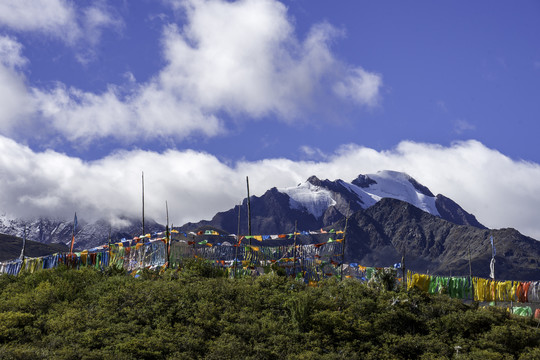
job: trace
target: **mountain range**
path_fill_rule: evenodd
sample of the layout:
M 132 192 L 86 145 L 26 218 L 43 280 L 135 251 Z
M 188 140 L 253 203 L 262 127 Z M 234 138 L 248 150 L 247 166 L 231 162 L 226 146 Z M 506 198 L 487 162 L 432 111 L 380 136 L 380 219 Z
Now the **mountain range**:
M 0 242 L 2 245 L 2 249 L 0 252 L 0 261 L 5 261 L 17 258 L 21 255 L 22 246 L 23 242 L 21 238 L 15 236 L 0 234 Z M 29 240 L 27 240 L 25 250 L 25 256 L 30 257 L 38 257 L 56 253 L 69 251 L 69 248 L 63 244 L 46 244 Z
M 350 182 L 339 180 L 322 180 L 314 176 L 294 187 L 270 189 L 260 197 L 250 196 L 251 220 L 251 230 L 253 234 L 275 234 L 292 232 L 296 225 L 298 230 L 312 230 L 324 228 L 344 229 L 347 220 L 345 262 L 356 262 L 365 266 L 390 266 L 404 259 L 405 266 L 410 270 L 447 275 L 468 275 L 470 271 L 476 276 L 487 277 L 492 253 L 490 239 L 493 235 L 497 252 L 495 278 L 523 280 L 540 279 L 540 272 L 537 261 L 540 257 L 540 242 L 521 234 L 515 229 L 490 230 L 451 199 L 442 195 L 435 195 L 426 187 L 407 174 L 391 171 L 382 171 L 375 174 L 360 175 Z M 0 218 L 0 233 L 21 236 L 24 225 L 29 229 L 28 239 L 49 243 L 60 242 L 65 244 L 71 240 L 73 222 L 42 218 L 29 222 Z M 186 224 L 176 229 L 187 232 L 211 227 L 223 233 L 248 233 L 247 199 L 240 205 L 216 214 L 212 219 Z M 92 223 L 79 222 L 76 248 L 89 248 L 105 243 L 109 237 L 110 227 L 105 220 Z M 141 233 L 140 220 L 126 220 L 126 226 L 116 229 L 111 235 L 112 240 L 136 236 Z M 163 231 L 165 226 L 146 220 L 145 225 L 148 232 Z
M 406 174 L 392 171 L 381 171 L 376 174 L 360 175 L 350 183 L 340 180 L 321 180 L 314 176 L 294 187 L 286 188 L 272 188 L 260 197 L 253 196 L 250 200 L 252 232 L 264 234 L 292 231 L 296 220 L 300 229 L 317 229 L 328 226 L 358 211 L 364 211 L 375 205 L 383 198 L 393 198 L 410 204 L 428 213 L 458 225 L 467 225 L 482 229 L 487 229 L 476 220 L 475 216 L 468 213 L 452 200 L 442 195 L 434 196 L 428 189 Z M 230 233 L 236 233 L 238 225 L 238 211 L 245 211 L 247 199 L 244 199 L 241 210 L 239 205 L 227 211 L 217 213 L 211 220 L 185 224 L 182 230 L 192 230 L 201 226 L 210 225 L 224 230 Z M 240 228 L 247 231 L 247 217 L 244 213 L 240 221 Z

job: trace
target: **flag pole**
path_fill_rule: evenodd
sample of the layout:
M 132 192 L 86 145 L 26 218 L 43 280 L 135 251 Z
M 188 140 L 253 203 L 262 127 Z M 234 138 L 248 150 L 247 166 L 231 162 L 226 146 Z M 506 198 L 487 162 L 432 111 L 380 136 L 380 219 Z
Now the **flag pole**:
M 166 201 L 166 234 L 167 254 L 167 268 L 171 267 L 170 266 L 170 255 L 171 243 L 171 239 L 169 225 L 169 217 L 168 206 L 168 202 Z
M 72 239 L 70 247 L 70 255 L 72 255 L 73 251 L 74 242 L 75 238 L 75 234 L 77 223 L 77 216 L 75 211 L 73 226 L 72 233 Z
M 468 243 L 468 247 L 469 265 L 469 273 L 471 288 L 472 298 L 474 302 L 474 289 L 472 273 L 471 257 L 470 244 L 470 240 Z
M 108 246 L 108 257 L 106 266 L 109 266 L 110 262 L 111 252 L 111 238 L 112 226 L 113 225 L 109 224 L 109 229 Z M 105 268 L 105 266 L 102 267 Z
M 293 275 L 295 279 L 296 277 L 296 255 L 297 237 L 297 220 L 295 220 L 294 237 L 293 257 Z
M 349 203 L 349 208 L 347 212 L 347 215 L 345 223 L 343 238 L 342 245 L 341 264 L 341 271 L 340 269 L 341 277 L 341 282 L 343 279 L 343 267 L 345 260 L 345 252 L 346 238 L 346 234 L 348 223 L 348 222 L 350 215 L 350 205 Z
M 496 252 L 495 243 L 494 239 L 492 235 L 490 235 L 490 239 L 492 248 L 492 258 L 490 264 L 490 277 L 492 278 L 493 298 L 495 306 L 496 306 L 497 302 L 496 297 L 496 290 L 495 269 L 495 258 Z
M 142 171 L 142 234 L 144 237 L 146 233 L 145 230 L 145 216 L 144 212 L 145 208 L 144 197 L 144 171 Z
M 248 235 L 250 236 L 252 235 L 251 230 L 251 216 L 250 201 L 250 197 L 249 180 L 248 176 L 246 176 L 247 192 L 247 201 L 248 219 Z M 251 239 L 250 237 L 249 244 L 251 247 Z
M 240 222 L 241 216 L 240 218 L 241 211 L 241 207 L 242 203 L 241 201 L 238 207 L 238 221 L 237 236 L 236 238 L 237 242 L 235 251 L 234 268 L 234 278 L 236 278 L 237 274 L 238 253 L 238 249 L 240 246 Z
M 20 260 L 23 261 L 24 261 L 25 255 L 26 242 L 26 238 L 27 226 L 25 222 L 23 233 L 23 240 L 21 252 L 20 256 Z

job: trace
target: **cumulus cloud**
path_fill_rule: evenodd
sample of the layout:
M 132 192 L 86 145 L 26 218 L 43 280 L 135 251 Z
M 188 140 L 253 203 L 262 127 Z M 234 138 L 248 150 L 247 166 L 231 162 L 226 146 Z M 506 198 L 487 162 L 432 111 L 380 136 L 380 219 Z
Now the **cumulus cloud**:
M 8 36 L 0 36 L 0 63 L 4 66 L 11 69 L 19 68 L 27 63 L 27 59 L 22 55 L 22 45 L 20 44 L 14 39 Z
M 76 2 L 61 0 L 2 0 L 0 4 L 0 26 L 16 32 L 30 32 L 43 34 L 59 40 L 77 49 L 76 59 L 84 63 L 94 56 L 94 47 L 98 44 L 104 29 L 121 29 L 123 22 L 120 17 L 116 16 L 110 7 L 103 1 L 93 1 L 91 6 L 83 7 Z
M 259 196 L 272 187 L 291 187 L 313 175 L 322 178 L 352 180 L 359 174 L 368 174 L 387 169 L 406 172 L 435 193 L 440 193 L 453 199 L 468 211 L 476 215 L 479 221 L 491 228 L 513 227 L 530 236 L 540 239 L 537 211 L 540 205 L 540 164 L 514 160 L 476 141 L 459 142 L 447 147 L 425 143 L 402 142 L 395 149 L 380 151 L 352 144 L 341 148 L 322 162 L 275 159 L 227 164 L 210 154 L 187 150 L 179 151 L 170 150 L 163 153 L 144 151 L 123 151 L 89 163 L 52 151 L 36 152 L 5 137 L 0 137 L 0 182 L 4 185 L 0 196 L 0 208 L 11 216 L 62 216 L 69 219 L 75 210 L 82 219 L 115 218 L 122 216 L 140 217 L 141 171 L 145 173 L 146 215 L 163 222 L 165 201 L 168 201 L 172 221 L 177 225 L 210 218 L 217 212 L 229 209 L 245 197 L 245 176 L 249 176 L 252 194 Z
M 314 25 L 304 39 L 299 39 L 283 4 L 274 0 L 242 0 L 235 2 L 219 0 L 186 0 L 171 3 L 185 14 L 185 24 L 166 24 L 161 40 L 165 65 L 154 77 L 145 83 L 131 83 L 126 87 L 111 85 L 101 93 L 88 92 L 60 83 L 51 89 L 29 87 L 28 92 L 34 100 L 35 118 L 43 125 L 50 127 L 71 142 L 90 142 L 107 136 L 129 142 L 169 135 L 180 140 L 195 133 L 213 137 L 227 128 L 223 114 L 235 119 L 267 119 L 273 117 L 290 122 L 304 119 L 320 105 L 319 98 L 331 96 L 362 106 L 371 106 L 377 103 L 382 82 L 381 76 L 367 71 L 360 67 L 347 64 L 336 58 L 330 48 L 330 41 L 341 33 L 328 23 Z M 83 10 L 85 21 L 76 24 L 79 28 L 100 29 L 114 24 L 114 20 L 104 9 L 96 7 Z M 99 35 L 99 30 L 87 31 Z
M 382 84 L 382 78 L 379 74 L 370 73 L 361 68 L 357 68 L 350 71 L 350 75 L 343 80 L 336 83 L 333 89 L 340 97 L 349 98 L 361 105 L 373 106 L 377 104 L 379 96 L 379 90 Z
M 28 93 L 26 86 L 24 77 L 19 73 L 19 69 L 25 65 L 27 61 L 22 55 L 22 47 L 17 41 L 10 37 L 0 35 L 0 130 L 9 133 L 14 125 L 27 118 L 31 114 L 33 105 L 33 99 Z
M 62 0 L 5 0 L 0 3 L 0 25 L 19 31 L 38 31 L 53 35 L 63 39 L 69 42 L 73 41 L 75 37 L 79 36 L 79 30 L 76 20 L 76 13 L 74 7 L 66 1 Z

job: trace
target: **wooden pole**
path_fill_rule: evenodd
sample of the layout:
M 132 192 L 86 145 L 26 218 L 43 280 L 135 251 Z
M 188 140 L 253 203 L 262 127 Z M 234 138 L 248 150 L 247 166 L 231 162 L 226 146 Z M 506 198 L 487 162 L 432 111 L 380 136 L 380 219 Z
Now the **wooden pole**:
M 252 235 L 251 228 L 251 218 L 250 199 L 250 195 L 249 180 L 248 176 L 246 176 L 247 190 L 247 203 L 248 221 L 248 235 L 250 236 Z M 251 239 L 250 237 L 249 244 L 251 247 Z
M 72 234 L 72 239 L 70 249 L 70 256 L 73 252 L 74 243 L 75 229 L 77 225 L 77 219 L 76 212 L 75 212 L 73 225 Z
M 144 172 L 142 172 L 142 233 L 143 237 L 146 233 L 145 230 L 145 215 L 144 210 L 145 212 L 144 194 Z
M 340 274 L 341 276 L 341 282 L 343 279 L 343 267 L 345 260 L 345 255 L 346 235 L 349 217 L 350 217 L 350 204 L 349 202 L 349 207 L 347 213 L 345 225 L 344 230 L 342 245 L 341 264 Z
M 401 261 L 402 273 L 402 277 L 403 283 L 405 288 L 407 288 L 407 276 L 405 264 L 405 253 L 403 253 Z
M 167 255 L 167 268 L 170 268 L 170 257 L 171 241 L 169 225 L 169 216 L 168 207 L 168 203 L 166 200 L 166 235 Z
M 471 255 L 470 246 L 470 241 L 468 244 L 469 268 L 469 273 L 471 285 L 472 298 L 474 302 L 474 289 L 472 273 Z
M 25 223 L 23 231 L 23 240 L 21 252 L 20 256 L 20 260 L 23 261 L 24 261 L 25 256 L 26 240 L 26 234 L 27 230 L 26 223 Z
M 111 232 L 112 226 L 110 223 L 109 228 L 108 245 L 108 256 L 107 265 L 108 267 L 110 263 L 111 249 Z
M 237 241 L 235 252 L 234 271 L 234 278 L 236 278 L 237 274 L 238 253 L 238 250 L 240 246 L 240 222 L 241 216 L 240 218 L 241 211 L 241 207 L 242 203 L 241 201 L 238 207 L 238 222 L 237 235 L 236 239 Z
M 345 254 L 346 238 L 346 234 L 348 223 L 349 216 L 347 216 L 344 229 L 344 232 L 342 244 L 341 265 L 340 273 L 341 275 L 341 282 L 343 279 L 343 268 L 345 260 Z
M 297 237 L 297 220 L 295 220 L 294 237 L 293 257 L 293 270 L 294 278 L 296 278 L 296 255 Z
M 404 243 L 402 251 L 401 267 L 402 267 L 403 280 L 404 288 L 407 289 L 407 276 L 405 260 L 406 251 L 406 247 L 405 243 Z
M 490 239 L 492 240 L 492 252 L 493 272 L 493 285 L 492 283 L 493 291 L 493 296 L 495 307 L 497 304 L 496 293 L 496 289 L 495 270 L 495 241 L 492 235 L 491 235 Z

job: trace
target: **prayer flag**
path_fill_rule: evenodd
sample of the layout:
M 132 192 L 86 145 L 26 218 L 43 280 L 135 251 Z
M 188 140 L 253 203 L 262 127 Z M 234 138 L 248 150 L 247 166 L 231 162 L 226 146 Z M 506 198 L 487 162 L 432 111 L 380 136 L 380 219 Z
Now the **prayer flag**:
M 491 279 L 495 279 L 495 260 L 496 250 L 495 248 L 493 236 L 490 236 L 490 240 L 492 248 L 492 258 L 490 262 L 490 277 Z

